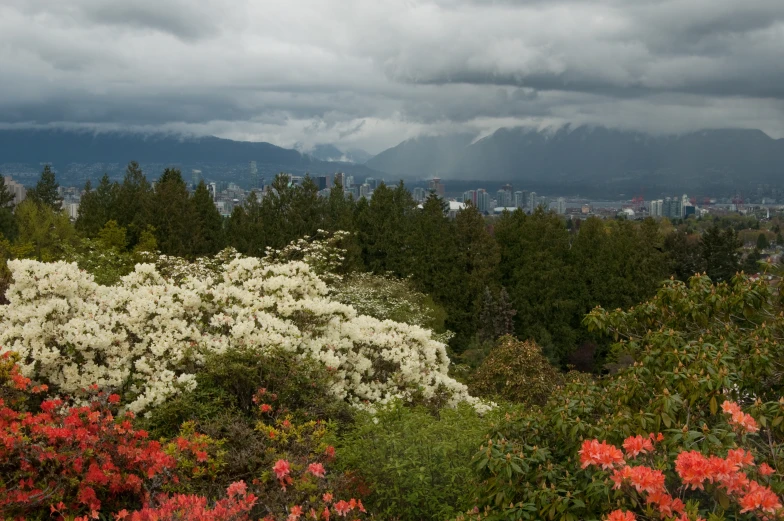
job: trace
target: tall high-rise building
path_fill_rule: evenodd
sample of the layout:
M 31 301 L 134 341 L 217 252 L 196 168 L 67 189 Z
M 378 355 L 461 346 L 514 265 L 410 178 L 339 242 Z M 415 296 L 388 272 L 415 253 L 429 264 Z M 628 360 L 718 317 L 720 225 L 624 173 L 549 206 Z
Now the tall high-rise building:
M 413 197 L 415 201 L 420 203 L 426 200 L 427 195 L 427 191 L 424 188 L 420 187 L 415 187 L 412 192 L 412 197 Z
M 365 183 L 359 187 L 359 197 L 364 198 L 369 198 L 371 195 L 372 191 L 370 185 L 371 184 Z
M 522 191 L 516 191 L 515 193 L 514 191 L 513 202 L 513 206 L 516 208 L 523 208 L 525 205 L 525 197 L 526 193 Z
M 202 174 L 201 170 L 193 169 L 191 173 L 191 183 L 193 188 L 195 189 L 198 185 L 199 183 L 202 179 Z
M 513 203 L 513 195 L 511 191 L 506 189 L 507 188 L 503 188 L 497 192 L 496 203 L 497 207 L 511 207 Z
M 532 191 L 529 195 L 528 202 L 528 209 L 532 212 L 537 208 L 539 204 L 539 200 L 537 196 L 537 193 Z
M 354 186 L 354 177 L 352 176 L 346 176 L 345 181 L 346 179 L 346 184 L 343 186 L 346 188 L 350 188 Z
M 649 206 L 649 215 L 652 217 L 663 217 L 663 205 L 664 201 L 660 199 L 661 200 L 656 200 L 650 201 Z
M 471 190 L 464 192 L 462 199 L 462 202 L 466 202 L 469 201 L 475 206 L 477 206 L 477 190 Z
M 328 187 L 328 177 L 326 176 L 317 176 L 315 180 L 319 191 L 324 190 Z
M 14 181 L 10 176 L 5 176 L 4 179 L 6 188 L 10 193 L 14 195 L 14 199 L 13 204 L 16 205 L 20 204 L 26 197 L 26 189 L 23 185 L 19 183 Z
M 433 178 L 429 184 L 429 189 L 433 191 L 438 195 L 443 198 L 445 194 L 445 187 L 440 178 Z
M 490 194 L 483 189 L 476 189 L 477 209 L 481 212 L 485 213 L 489 213 L 493 211 L 492 204 Z
M 668 197 L 664 199 L 662 211 L 662 216 L 666 217 L 670 219 L 679 219 L 683 217 L 683 210 L 682 201 L 680 198 L 674 197 L 672 198 Z
M 557 213 L 561 215 L 567 214 L 566 213 L 566 208 L 567 210 L 566 201 L 564 197 L 559 197 L 557 200 Z
M 249 190 L 256 190 L 260 188 L 259 183 L 259 175 L 256 161 L 249 161 L 248 184 Z
M 334 180 L 333 185 L 339 184 L 343 187 L 345 188 L 346 186 L 345 179 L 345 175 L 343 172 L 339 172 L 334 175 Z

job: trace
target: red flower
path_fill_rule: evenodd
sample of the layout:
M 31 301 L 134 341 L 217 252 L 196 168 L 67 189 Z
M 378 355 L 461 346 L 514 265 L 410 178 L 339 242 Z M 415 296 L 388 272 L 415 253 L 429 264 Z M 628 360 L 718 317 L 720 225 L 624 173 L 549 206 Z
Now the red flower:
M 308 471 L 315 476 L 321 478 L 325 477 L 325 469 L 321 463 L 311 463 L 308 467 Z
M 282 479 L 290 474 L 290 464 L 285 460 L 279 459 L 273 467 L 273 471 L 274 471 L 278 479 Z
M 605 521 L 636 521 L 636 516 L 630 511 L 625 512 L 620 510 L 615 510 L 609 514 Z
M 770 467 L 767 463 L 762 463 L 759 467 L 759 473 L 764 476 L 768 476 L 774 473 L 775 471 L 774 469 Z
M 120 402 L 120 396 L 117 394 L 110 394 L 108 398 L 108 402 L 112 404 L 116 404 Z
M 635 458 L 641 452 L 645 453 L 653 451 L 653 445 L 651 439 L 645 438 L 639 435 L 633 437 L 629 437 L 623 442 L 623 446 L 626 453 L 627 457 Z
M 582 468 L 586 468 L 591 465 L 601 466 L 604 470 L 611 469 L 616 465 L 624 463 L 623 453 L 615 446 L 608 444 L 604 441 L 600 443 L 595 440 L 585 440 L 580 451 L 579 451 Z

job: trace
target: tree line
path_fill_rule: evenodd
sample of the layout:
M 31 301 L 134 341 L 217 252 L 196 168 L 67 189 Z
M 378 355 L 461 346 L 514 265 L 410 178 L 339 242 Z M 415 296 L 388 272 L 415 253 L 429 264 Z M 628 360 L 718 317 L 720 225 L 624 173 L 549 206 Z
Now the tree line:
M 736 229 L 715 224 L 697 238 L 675 228 L 665 234 L 657 221 L 602 220 L 595 217 L 573 223 L 541 208 L 529 215 L 519 210 L 489 220 L 470 204 L 450 220 L 444 201 L 432 194 L 420 207 L 402 182 L 394 186 L 380 185 L 370 199 L 346 197 L 338 184 L 328 197 L 319 197 L 317 184 L 309 177 L 294 186 L 287 175 L 278 175 L 265 195 L 253 193 L 226 218 L 221 217 L 204 182 L 190 194 L 179 170 L 168 167 L 153 186 L 135 161 L 129 164 L 122 182 L 113 182 L 105 175 L 94 188 L 88 180 L 74 225 L 61 211 L 54 174 L 47 166 L 28 199 L 13 210 L 4 185 L 0 187 L 0 254 L 5 258 L 28 257 L 46 260 L 69 258 L 68 249 L 80 240 L 91 240 L 120 252 L 154 248 L 166 255 L 189 257 L 214 254 L 230 245 L 245 255 L 263 256 L 268 248 L 279 249 L 304 236 L 314 236 L 319 230 L 351 232 L 347 262 L 354 270 L 409 278 L 418 290 L 428 294 L 447 311 L 446 327 L 455 333 L 450 345 L 455 354 L 468 356 L 502 334 L 513 333 L 519 338 L 535 340 L 553 362 L 590 365 L 594 338 L 580 325 L 585 314 L 598 305 L 606 309 L 627 308 L 652 297 L 664 279 L 674 276 L 683 279 L 703 270 L 716 280 L 729 280 L 742 265 Z

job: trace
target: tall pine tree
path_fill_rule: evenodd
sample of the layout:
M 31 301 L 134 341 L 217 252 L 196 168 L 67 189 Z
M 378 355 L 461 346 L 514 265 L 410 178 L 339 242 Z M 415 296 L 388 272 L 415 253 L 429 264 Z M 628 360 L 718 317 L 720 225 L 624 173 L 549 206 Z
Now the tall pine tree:
M 156 231 L 156 238 L 160 251 L 168 255 L 185 256 L 191 254 L 193 233 L 195 224 L 186 186 L 178 169 L 167 168 L 156 184 L 152 202 L 152 224 Z
M 40 178 L 35 187 L 27 192 L 27 198 L 37 203 L 45 205 L 55 211 L 61 211 L 62 207 L 62 199 L 59 195 L 58 190 L 59 186 L 56 181 L 55 174 L 49 165 L 45 165 Z
M 191 212 L 194 218 L 192 244 L 191 252 L 195 255 L 212 255 L 220 251 L 225 244 L 223 225 L 223 219 L 217 209 L 204 181 L 200 181 L 194 194 L 190 199 L 191 207 Z

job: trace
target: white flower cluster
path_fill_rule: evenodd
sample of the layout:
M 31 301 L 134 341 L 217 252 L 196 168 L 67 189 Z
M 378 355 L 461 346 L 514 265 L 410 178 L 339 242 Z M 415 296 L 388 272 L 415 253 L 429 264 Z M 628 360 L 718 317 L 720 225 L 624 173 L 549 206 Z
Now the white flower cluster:
M 0 307 L 0 353 L 13 350 L 21 356 L 22 373 L 74 396 L 92 384 L 123 393 L 130 402 L 128 408 L 137 412 L 147 410 L 182 390 L 195 387 L 195 373 L 207 354 L 234 348 L 261 351 L 279 348 L 321 361 L 337 375 L 333 393 L 357 406 L 371 406 L 395 399 L 440 399 L 452 405 L 465 400 L 479 409 L 487 408 L 483 402 L 469 396 L 465 386 L 448 376 L 449 361 L 443 344 L 431 339 L 431 331 L 415 326 L 359 315 L 354 308 L 329 299 L 327 286 L 305 262 L 274 263 L 230 254 L 217 269 L 196 269 L 199 274 L 165 278 L 153 264 L 139 264 L 115 286 L 101 286 L 74 264 L 15 260 L 8 263 L 14 279 L 6 294 L 10 304 Z

